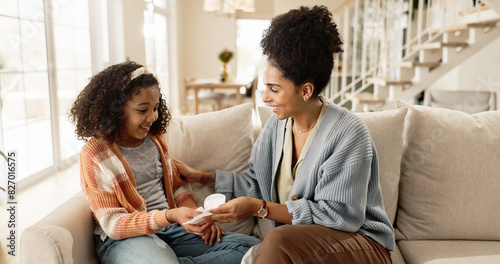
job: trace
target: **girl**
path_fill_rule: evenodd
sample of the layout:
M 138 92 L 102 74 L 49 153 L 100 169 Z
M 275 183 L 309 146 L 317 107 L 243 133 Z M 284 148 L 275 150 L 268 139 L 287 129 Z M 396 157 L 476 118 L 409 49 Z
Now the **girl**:
M 102 263 L 238 263 L 249 248 L 261 241 L 252 237 L 231 233 L 224 234 L 223 230 L 211 221 L 198 225 L 182 224 L 199 214 L 192 194 L 186 191 L 177 169 L 171 160 L 164 135 L 171 116 L 159 88 L 157 79 L 142 66 L 132 62 L 126 62 L 109 67 L 92 78 L 73 104 L 70 115 L 71 119 L 75 125 L 78 138 L 87 141 L 80 154 L 81 174 L 81 186 L 87 197 L 96 223 L 94 234 L 97 256 Z

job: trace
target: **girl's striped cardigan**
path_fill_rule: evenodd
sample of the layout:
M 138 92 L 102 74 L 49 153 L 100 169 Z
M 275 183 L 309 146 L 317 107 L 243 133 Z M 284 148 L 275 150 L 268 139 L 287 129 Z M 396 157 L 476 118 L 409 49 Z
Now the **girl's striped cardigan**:
M 146 204 L 144 198 L 137 192 L 135 179 L 128 163 L 115 142 L 111 145 L 101 139 L 91 138 L 82 149 L 80 157 L 81 186 L 87 197 L 96 223 L 96 229 L 94 233 L 100 234 L 102 239 L 109 237 L 116 240 L 155 233 L 171 223 L 167 221 L 165 211 L 154 210 L 146 213 Z M 164 135 L 157 136 L 149 135 L 159 150 L 163 169 L 163 184 L 169 207 L 173 208 L 186 206 L 187 207 L 196 208 L 196 202 L 194 196 L 184 188 L 185 182 L 180 178 L 180 174 L 171 160 Z

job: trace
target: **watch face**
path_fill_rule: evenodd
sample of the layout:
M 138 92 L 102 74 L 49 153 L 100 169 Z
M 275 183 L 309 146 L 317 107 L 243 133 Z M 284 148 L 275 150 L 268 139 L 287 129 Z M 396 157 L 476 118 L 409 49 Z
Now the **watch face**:
M 267 208 L 260 208 L 258 212 L 258 216 L 259 218 L 263 218 L 267 216 L 268 210 L 267 212 Z

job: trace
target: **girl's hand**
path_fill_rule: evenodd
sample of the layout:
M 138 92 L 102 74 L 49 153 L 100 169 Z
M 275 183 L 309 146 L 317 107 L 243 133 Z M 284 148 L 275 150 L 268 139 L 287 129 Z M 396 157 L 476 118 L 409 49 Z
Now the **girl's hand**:
M 246 217 L 254 215 L 255 216 L 261 205 L 260 200 L 252 198 L 244 197 L 240 197 L 233 199 L 215 209 L 210 210 L 208 211 L 215 214 L 209 217 L 209 219 L 222 223 L 236 222 Z
M 205 234 L 210 231 L 213 224 L 213 220 L 208 220 L 201 225 L 182 224 L 192 219 L 200 213 L 194 209 L 186 207 L 179 207 L 181 208 L 176 208 L 168 210 L 166 214 L 167 220 L 171 223 L 178 223 L 182 225 L 185 230 L 189 233 L 195 234 L 201 237 Z
M 188 233 L 192 233 L 199 236 L 200 237 L 205 240 L 205 245 L 207 242 L 207 240 L 205 238 L 206 234 L 212 232 L 212 227 L 215 226 L 213 220 L 210 220 L 201 225 L 183 224 L 182 225 L 182 226 Z
M 176 211 L 174 211 L 169 213 L 174 215 L 173 220 L 182 225 L 182 226 L 188 233 L 192 233 L 202 238 L 206 242 L 204 243 L 212 246 L 215 239 L 220 243 L 221 241 L 221 237 L 224 233 L 222 228 L 216 225 L 214 225 L 214 221 L 209 219 L 205 218 L 206 222 L 200 225 L 184 224 L 186 222 L 190 220 L 201 213 L 193 209 L 184 207 L 172 209 Z M 166 220 L 170 221 L 169 219 Z
M 173 161 L 177 169 L 181 175 L 182 179 L 189 183 L 200 183 L 207 186 L 214 188 L 215 186 L 215 173 L 213 173 L 197 170 L 178 160 L 174 158 L 173 157 Z
M 221 243 L 221 236 L 225 234 L 224 233 L 223 228 L 217 225 L 214 224 L 210 227 L 212 228 L 208 230 L 208 232 L 203 235 L 202 238 L 205 242 L 205 244 L 207 244 L 210 246 L 212 246 L 215 239 L 217 239 L 217 242 Z

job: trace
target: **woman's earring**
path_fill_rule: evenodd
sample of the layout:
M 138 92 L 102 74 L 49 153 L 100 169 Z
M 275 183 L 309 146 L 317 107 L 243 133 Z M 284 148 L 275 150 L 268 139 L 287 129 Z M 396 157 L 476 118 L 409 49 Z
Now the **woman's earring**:
M 306 102 L 307 104 L 308 100 L 306 97 L 305 97 L 303 98 L 304 102 Z

